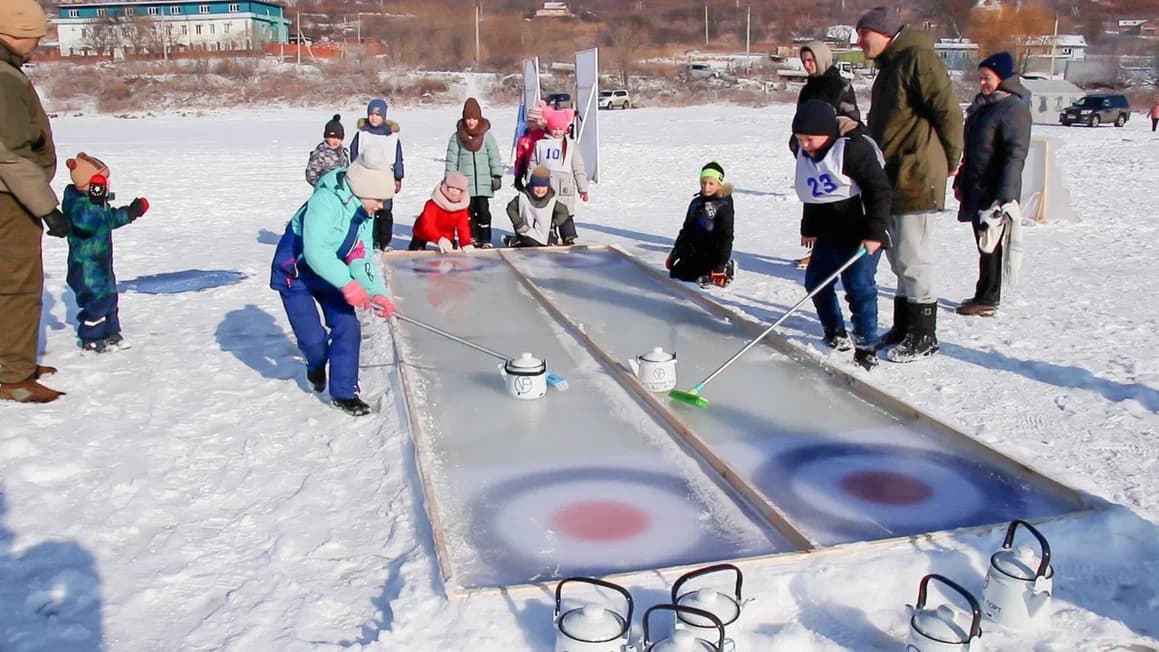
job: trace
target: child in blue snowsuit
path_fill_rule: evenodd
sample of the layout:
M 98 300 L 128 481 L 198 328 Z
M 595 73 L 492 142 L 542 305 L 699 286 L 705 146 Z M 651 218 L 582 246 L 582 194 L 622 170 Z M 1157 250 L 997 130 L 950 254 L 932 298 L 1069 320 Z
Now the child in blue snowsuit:
M 61 209 L 71 226 L 68 242 L 67 284 L 74 292 L 79 309 L 77 331 L 79 346 L 85 350 L 99 353 L 124 347 L 119 320 L 117 287 L 113 268 L 112 231 L 137 219 L 148 210 L 149 204 L 145 198 L 136 198 L 126 207 L 114 208 L 108 204 L 108 167 L 98 159 L 81 152 L 77 157 L 66 161 L 73 183 L 65 188 Z
M 393 232 L 393 195 L 401 191 L 405 171 L 401 142 L 399 138 L 400 127 L 397 122 L 386 119 L 388 105 L 384 99 L 374 99 L 369 102 L 367 110 L 367 118 L 358 120 L 358 130 L 350 143 L 350 159 L 355 160 L 361 151 L 371 147 L 381 148 L 388 159 L 393 172 L 394 182 L 384 200 L 382 209 L 373 215 L 373 235 L 374 249 L 382 251 L 389 250 Z
M 271 287 L 279 293 L 300 349 L 306 360 L 308 380 L 315 392 L 321 392 L 327 385 L 327 363 L 329 367 L 329 390 L 333 405 L 354 416 L 369 414 L 369 406 L 358 397 L 359 348 L 361 343 L 360 324 L 354 308 L 371 309 L 384 320 L 393 314 L 394 308 L 370 254 L 372 246 L 372 215 L 380 209 L 394 187 L 394 177 L 389 160 L 378 147 L 364 150 L 349 168 L 336 168 L 319 179 L 309 200 L 295 213 L 277 247 L 271 267 Z M 325 323 L 325 328 L 317 313 L 320 307 Z

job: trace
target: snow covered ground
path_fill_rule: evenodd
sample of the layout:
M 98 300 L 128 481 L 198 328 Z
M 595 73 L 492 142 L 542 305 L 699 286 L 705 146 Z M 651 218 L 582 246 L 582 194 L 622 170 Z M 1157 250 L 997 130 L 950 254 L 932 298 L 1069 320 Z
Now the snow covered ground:
M 136 287 L 121 296 L 122 324 L 133 349 L 105 356 L 83 357 L 74 345 L 75 303 L 65 284 L 65 244 L 46 239 L 45 361 L 62 369 L 46 383 L 70 394 L 51 406 L 0 405 L 0 648 L 6 652 L 124 650 L 546 650 L 553 644 L 549 591 L 445 598 L 401 407 L 388 326 L 368 321 L 361 377 L 364 397 L 380 409 L 376 418 L 349 419 L 309 393 L 277 296 L 267 288 L 268 260 L 286 219 L 308 193 L 301 171 L 330 111 L 252 111 L 128 120 L 105 117 L 60 117 L 54 124 L 65 185 L 63 158 L 83 149 L 108 161 L 120 203 L 145 194 L 154 206 L 148 215 L 114 235 L 118 278 Z M 939 314 L 942 354 L 920 365 L 883 364 L 869 376 L 875 384 L 1074 487 L 1117 504 L 1108 512 L 1044 526 L 1054 550 L 1056 595 L 1050 624 L 1032 636 L 986 631 L 980 650 L 1159 650 L 1159 435 L 1158 276 L 1153 272 L 1159 236 L 1152 179 L 1159 166 L 1159 139 L 1136 119 L 1122 129 L 1034 128 L 1061 141 L 1057 153 L 1080 221 L 1027 228 L 1023 281 L 992 321 Z M 776 317 L 800 297 L 802 273 L 787 263 L 801 254 L 786 142 L 792 108 L 709 107 L 600 113 L 604 174 L 578 220 L 585 243 L 615 243 L 659 265 L 675 233 L 703 162 L 719 159 L 736 188 L 739 277 L 719 300 L 762 321 Z M 741 650 L 895 650 L 907 631 L 906 611 L 924 572 L 942 572 L 978 593 L 999 532 L 808 557 L 747 572 Z M 457 109 L 393 110 L 403 129 L 408 173 L 394 212 L 402 235 L 438 178 Z M 940 295 L 952 302 L 971 295 L 977 262 L 968 229 L 948 214 L 935 235 Z M 147 294 L 150 284 L 182 290 L 165 275 L 193 270 L 240 272 L 244 280 L 199 292 Z M 785 334 L 820 350 L 818 323 L 809 310 L 787 321 Z M 641 607 L 661 601 L 669 585 L 649 575 L 629 585 Z M 502 144 L 509 144 L 513 110 L 488 110 Z M 888 316 L 893 277 L 881 264 L 882 314 Z

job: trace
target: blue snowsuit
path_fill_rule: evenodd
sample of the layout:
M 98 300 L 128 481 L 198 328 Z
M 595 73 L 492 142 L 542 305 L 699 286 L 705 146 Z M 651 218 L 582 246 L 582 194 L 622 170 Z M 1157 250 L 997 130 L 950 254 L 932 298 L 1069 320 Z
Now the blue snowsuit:
M 309 370 L 315 371 L 330 363 L 329 390 L 332 399 L 348 399 L 356 396 L 361 336 L 359 322 L 354 310 L 345 299 L 340 289 L 352 280 L 362 285 L 371 297 L 386 295 L 387 291 L 375 269 L 372 252 L 372 221 L 346 181 L 346 168 L 337 168 L 320 177 L 311 198 L 294 214 L 278 244 L 271 267 L 271 288 L 279 292 L 290 323 Z M 318 314 L 319 306 L 325 321 L 324 329 Z
M 103 202 L 92 202 L 87 194 L 71 184 L 66 187 L 62 203 L 62 211 L 70 223 L 72 229 L 68 239 L 67 283 L 74 293 L 79 308 L 77 333 L 82 345 L 102 341 L 120 334 L 116 281 L 113 269 L 112 231 L 131 222 L 127 207 L 114 208 Z

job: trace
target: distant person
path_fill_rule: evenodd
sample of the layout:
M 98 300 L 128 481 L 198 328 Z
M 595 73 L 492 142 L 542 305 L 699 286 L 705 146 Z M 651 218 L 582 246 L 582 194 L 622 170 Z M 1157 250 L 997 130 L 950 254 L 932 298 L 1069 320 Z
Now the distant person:
M 527 109 L 525 119 L 526 126 L 524 133 L 517 139 L 515 159 L 513 166 L 514 176 L 514 184 L 517 190 L 522 190 L 525 178 L 529 169 L 529 165 L 536 143 L 546 135 L 546 124 L 543 111 L 547 106 L 545 101 L 541 100 Z
M 3 0 L 0 4 L 0 400 L 40 403 L 52 402 L 64 393 L 39 384 L 38 379 L 56 372 L 55 368 L 37 364 L 43 290 L 42 238 L 45 228 L 52 237 L 66 237 L 69 233 L 68 220 L 57 207 L 58 200 L 50 184 L 56 172 L 57 160 L 50 123 L 33 85 L 20 69 L 47 32 L 47 17 L 35 0 Z
M 910 362 L 930 357 L 939 350 L 936 334 L 937 298 L 933 285 L 932 234 L 939 211 L 944 209 L 947 180 L 952 171 L 957 169 L 962 150 L 962 116 L 946 66 L 934 49 L 931 35 L 902 25 L 895 10 L 876 6 L 857 22 L 858 43 L 868 59 L 875 60 L 878 71 L 873 84 L 868 121 L 869 132 L 883 152 L 893 192 L 889 231 L 893 243 L 886 253 L 899 284 L 894 300 L 894 326 L 882 337 L 882 346 L 892 346 L 887 358 L 894 362 Z
M 1157 126 L 1159 126 L 1159 102 L 1155 103 L 1149 111 L 1149 116 L 1151 120 L 1152 126 L 1152 132 L 1156 131 Z
M 797 104 L 798 108 L 807 100 L 821 100 L 833 107 L 841 122 L 840 133 L 846 133 L 861 123 L 861 116 L 852 82 L 843 78 L 838 67 L 834 65 L 832 52 L 825 43 L 818 41 L 811 41 L 800 47 L 799 56 L 803 67 L 808 75 L 806 82 L 798 96 Z M 795 157 L 797 153 L 797 138 L 791 133 L 789 140 L 789 147 Z M 811 258 L 807 256 L 797 261 L 798 268 L 806 269 Z
M 467 179 L 469 186 L 468 190 L 469 212 L 474 246 L 484 248 L 493 247 L 492 238 L 490 200 L 501 187 L 502 177 L 505 169 L 496 140 L 490 131 L 491 124 L 483 115 L 478 101 L 472 97 L 465 101 L 461 117 L 456 126 L 456 131 L 449 140 L 446 159 L 446 170 L 461 172 Z
M 577 197 L 584 202 L 588 201 L 588 183 L 585 164 L 579 147 L 567 133 L 574 116 L 574 109 L 553 109 L 546 106 L 543 111 L 548 133 L 535 144 L 530 161 L 533 166 L 543 165 L 551 170 L 551 184 L 557 199 L 568 209 L 569 218 L 558 227 L 559 239 L 561 245 L 573 245 L 578 238 L 574 221 Z
M 724 169 L 719 163 L 712 161 L 702 167 L 699 176 L 700 190 L 690 202 L 681 227 L 665 264 L 671 278 L 687 282 L 697 282 L 703 289 L 711 286 L 726 287 L 731 283 L 737 271 L 737 263 L 731 258 L 734 235 L 734 206 L 732 196 L 733 185 L 724 183 Z
M 100 353 L 127 348 L 121 333 L 118 304 L 118 293 L 113 266 L 112 231 L 133 222 L 149 210 L 149 202 L 143 197 L 134 198 L 126 207 L 114 208 L 109 204 L 109 167 L 99 160 L 83 152 L 66 161 L 72 181 L 65 189 L 62 208 L 70 224 L 67 283 L 74 293 L 79 310 L 77 327 L 78 345 L 84 351 Z
M 413 237 L 407 250 L 416 251 L 425 249 L 429 242 L 435 242 L 440 252 L 445 254 L 455 250 L 469 251 L 474 249 L 469 214 L 470 197 L 468 196 L 469 180 L 463 173 L 451 170 L 447 172 L 444 178 L 435 188 L 413 226 Z
M 1030 94 L 1021 84 L 1015 72 L 1014 59 L 1009 52 L 1001 52 L 984 59 L 979 65 L 979 92 L 966 112 L 963 163 L 954 180 L 953 189 L 960 202 L 958 221 L 972 223 L 975 243 L 979 245 L 979 276 L 973 297 L 962 302 L 955 311 L 962 315 L 990 317 L 996 313 L 1000 304 L 1003 262 L 1003 248 L 1001 242 L 988 254 L 981 246 L 981 214 L 987 210 L 1008 211 L 1020 200 L 1023 168 L 1030 144 L 1031 130 L 1031 117 L 1028 105 Z M 1018 209 L 1015 219 L 1022 213 Z
M 401 191 L 405 172 L 402 146 L 399 137 L 400 127 L 398 123 L 386 118 L 388 106 L 384 99 L 378 98 L 368 102 L 366 118 L 358 120 L 358 130 L 351 142 L 349 151 L 351 160 L 355 160 L 363 149 L 374 146 L 380 148 L 390 162 L 394 177 L 394 183 L 383 203 L 383 207 L 373 215 L 373 231 L 374 249 L 380 251 L 389 251 L 393 233 L 393 196 Z
M 795 181 L 797 195 L 804 204 L 801 225 L 801 244 L 814 252 L 804 280 L 806 289 L 811 292 L 863 247 L 867 252 L 840 275 L 852 316 L 853 341 L 849 337 L 832 282 L 811 298 L 824 331 L 824 344 L 840 352 L 854 348 L 854 361 L 867 370 L 876 366 L 877 327 L 878 323 L 876 272 L 881 250 L 888 241 L 887 228 L 892 190 L 884 170 L 884 159 L 876 144 L 860 128 L 841 136 L 837 116 L 831 104 L 814 98 L 799 105 L 792 124 L 794 136 L 798 141 Z
M 279 242 L 271 265 L 271 288 L 278 291 L 299 348 L 306 361 L 306 379 L 316 393 L 327 388 L 327 365 L 332 405 L 353 416 L 369 415 L 370 407 L 358 395 L 358 377 L 362 326 L 354 309 L 371 309 L 376 316 L 389 320 L 396 309 L 378 272 L 378 266 L 369 258 L 373 237 L 372 215 L 379 211 L 387 197 L 392 196 L 396 181 L 390 160 L 380 147 L 369 147 L 347 168 L 337 168 L 319 178 L 311 198 L 296 211 Z M 321 308 L 325 326 L 318 314 Z
M 306 180 L 311 186 L 315 185 L 320 177 L 331 170 L 340 167 L 346 168 L 350 165 L 350 152 L 344 145 L 344 128 L 340 120 L 340 114 L 334 114 L 331 120 L 326 123 L 324 127 L 323 141 L 319 143 L 310 155 L 305 172 Z
M 567 208 L 557 197 L 551 185 L 552 170 L 546 166 L 540 165 L 533 169 L 524 186 L 508 204 L 506 210 L 515 234 L 503 238 L 504 245 L 510 247 L 542 247 L 556 244 L 556 230 L 569 219 Z

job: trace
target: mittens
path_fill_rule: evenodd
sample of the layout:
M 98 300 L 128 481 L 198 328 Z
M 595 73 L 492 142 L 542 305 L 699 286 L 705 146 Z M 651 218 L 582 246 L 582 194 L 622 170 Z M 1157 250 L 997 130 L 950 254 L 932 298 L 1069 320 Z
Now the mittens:
M 437 246 L 440 253 L 444 254 L 448 253 L 453 250 L 453 245 L 449 239 L 443 237 L 438 239 Z
M 375 315 L 383 319 L 390 319 L 396 311 L 396 307 L 392 301 L 387 297 L 383 295 L 379 295 L 370 300 L 371 307 Z
M 347 303 L 353 307 L 358 308 L 369 308 L 371 304 L 371 300 L 369 294 L 358 281 L 352 280 L 340 289 Z
M 502 178 L 499 176 L 493 176 L 491 180 L 491 191 L 496 192 L 500 190 L 502 186 Z
M 134 199 L 129 205 L 127 209 L 130 220 L 134 220 L 145 214 L 148 210 L 150 206 L 148 200 L 142 196 Z
M 66 237 L 71 233 L 71 226 L 69 221 L 58 208 L 41 218 L 44 223 L 47 227 L 47 234 L 53 237 L 57 237 L 61 238 Z

